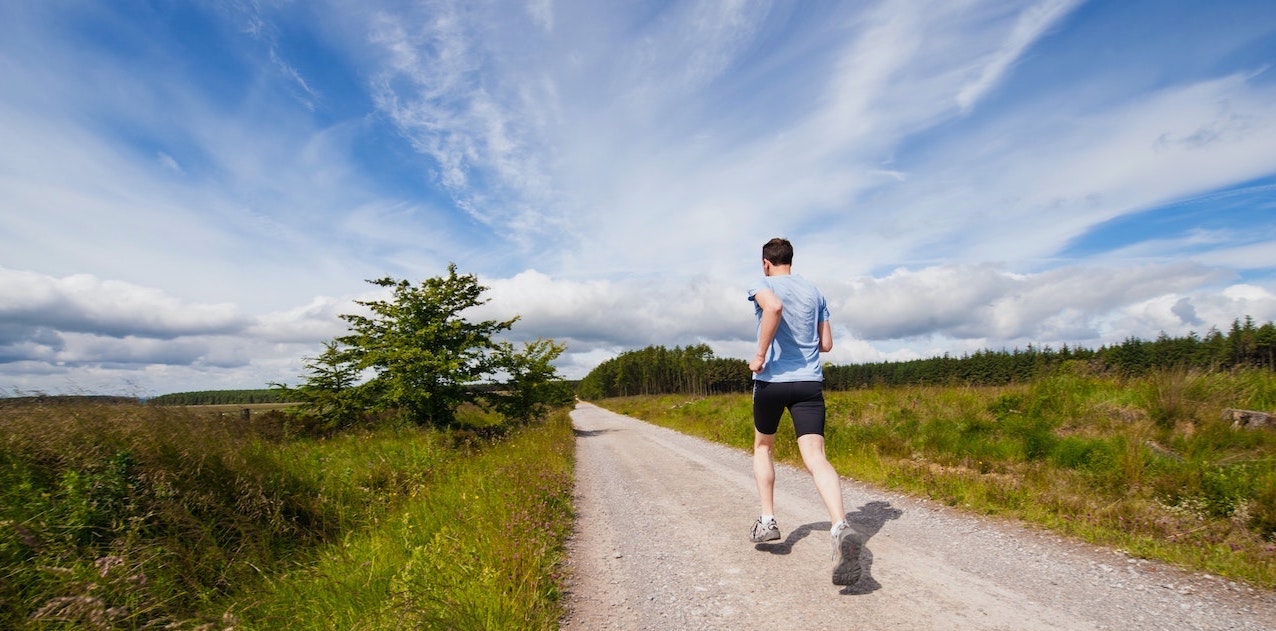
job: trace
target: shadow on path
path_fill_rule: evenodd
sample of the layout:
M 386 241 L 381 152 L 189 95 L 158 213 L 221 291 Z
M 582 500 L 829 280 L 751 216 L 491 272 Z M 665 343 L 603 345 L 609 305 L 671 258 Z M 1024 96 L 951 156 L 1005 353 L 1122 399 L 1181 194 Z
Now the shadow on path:
M 861 547 L 861 562 L 862 572 L 860 580 L 854 584 L 844 587 L 839 593 L 849 595 L 861 595 L 873 592 L 882 587 L 872 576 L 871 570 L 873 562 L 873 556 L 867 545 L 868 540 L 879 532 L 886 522 L 897 519 L 903 515 L 903 511 L 884 501 L 874 501 L 866 504 L 856 511 L 848 514 L 846 519 Z
M 859 595 L 871 593 L 882 587 L 871 575 L 873 557 L 867 546 L 868 540 L 879 532 L 886 522 L 901 517 L 904 512 L 883 501 L 874 501 L 866 504 L 856 511 L 847 514 L 846 519 L 860 545 L 862 570 L 861 578 L 856 584 L 844 587 L 839 593 L 850 595 Z M 805 524 L 791 531 L 784 540 L 776 543 L 759 543 L 754 546 L 757 550 L 779 555 L 786 555 L 792 552 L 794 544 L 810 535 L 814 531 L 828 532 L 832 526 L 828 521 Z
M 584 437 L 593 437 L 618 431 L 620 430 L 615 429 L 582 430 L 579 429 L 573 428 L 573 432 L 574 436 L 579 438 Z
M 812 531 L 817 530 L 828 531 L 832 525 L 828 522 L 816 522 L 818 523 L 805 524 L 790 532 L 784 540 L 777 543 L 756 543 L 755 549 L 778 555 L 787 555 L 791 553 L 795 543 L 808 536 Z

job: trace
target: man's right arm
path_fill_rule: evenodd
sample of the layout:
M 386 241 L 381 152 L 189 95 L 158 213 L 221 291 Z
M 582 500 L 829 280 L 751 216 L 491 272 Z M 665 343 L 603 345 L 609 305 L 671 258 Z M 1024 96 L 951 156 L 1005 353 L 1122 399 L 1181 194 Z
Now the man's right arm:
M 750 370 L 754 373 L 760 373 L 765 365 L 767 354 L 774 339 L 780 323 L 783 309 L 782 304 L 778 297 L 770 289 L 762 289 L 754 294 L 753 298 L 761 311 L 756 353 L 749 363 Z

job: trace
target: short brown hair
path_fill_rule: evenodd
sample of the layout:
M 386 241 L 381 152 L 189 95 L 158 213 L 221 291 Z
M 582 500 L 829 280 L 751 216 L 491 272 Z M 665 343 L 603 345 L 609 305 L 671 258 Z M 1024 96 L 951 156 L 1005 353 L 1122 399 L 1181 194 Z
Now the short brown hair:
M 762 258 L 768 261 L 774 265 L 791 265 L 793 257 L 793 245 L 786 239 L 777 237 L 770 240 L 763 246 L 762 253 Z

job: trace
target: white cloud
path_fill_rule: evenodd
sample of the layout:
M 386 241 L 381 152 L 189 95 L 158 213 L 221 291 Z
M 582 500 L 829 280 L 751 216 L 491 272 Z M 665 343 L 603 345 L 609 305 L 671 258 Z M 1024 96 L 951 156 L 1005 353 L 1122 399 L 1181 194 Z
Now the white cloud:
M 499 8 L 492 13 L 474 4 L 448 2 L 433 4 L 425 11 L 391 15 L 378 12 L 368 25 L 371 42 L 381 49 L 385 65 L 377 71 L 371 85 L 373 100 L 417 150 L 433 162 L 427 167 L 461 210 L 510 241 L 525 244 L 563 226 L 554 217 L 536 210 L 553 197 L 545 171 L 539 103 L 552 97 L 536 79 L 537 73 L 513 68 L 515 60 L 502 57 L 515 52 L 500 50 L 506 43 L 499 38 L 511 27 L 507 14 Z M 514 36 L 510 41 L 521 42 L 526 38 Z
M 526 7 L 528 14 L 532 21 L 546 31 L 552 31 L 554 27 L 554 8 L 552 0 L 528 0 Z
M 663 282 L 652 279 L 636 279 L 619 281 L 585 281 L 556 280 L 533 269 L 506 279 L 482 280 L 490 289 L 490 302 L 475 311 L 477 318 L 503 320 L 518 314 L 520 318 L 511 333 L 520 338 L 550 337 L 580 344 L 588 348 L 603 346 L 637 348 L 649 345 L 685 345 L 735 337 L 740 330 L 751 327 L 752 312 L 743 289 L 705 278 Z
M 884 278 L 865 278 L 828 289 L 835 320 L 839 318 L 858 336 L 868 340 L 889 340 L 938 334 L 954 339 L 1066 341 L 1091 340 L 1104 338 L 1103 321 L 1113 313 L 1148 300 L 1185 295 L 1219 280 L 1217 272 L 1203 267 L 1177 263 L 1112 269 L 1081 267 L 1069 267 L 1033 274 L 1016 274 L 991 265 L 948 265 L 914 270 L 900 270 Z
M 0 375 L 6 375 L 0 386 L 16 390 L 91 392 L 103 388 L 137 390 L 144 381 L 147 388 L 204 389 L 199 383 L 224 383 L 230 388 L 265 387 L 268 382 L 293 380 L 301 371 L 302 357 L 315 354 L 323 342 L 345 332 L 344 323 L 336 315 L 355 311 L 352 299 L 316 298 L 306 306 L 256 317 L 240 312 L 234 305 L 188 303 L 157 289 L 82 274 L 59 278 L 36 273 L 0 268 Z
M 1230 245 L 1234 242 L 1219 243 L 1217 247 L 1206 253 L 1194 256 L 1195 259 L 1210 265 L 1244 270 L 1265 269 L 1276 269 L 1276 240 L 1269 240 L 1241 245 Z
M 347 334 L 347 323 L 339 317 L 343 314 L 362 313 L 361 309 L 352 300 L 320 296 L 303 306 L 288 310 L 268 313 L 256 318 L 247 331 L 254 338 L 271 343 L 305 344 L 318 348 L 322 342 Z
M 243 329 L 248 321 L 230 304 L 194 304 L 184 303 L 158 290 L 116 281 L 104 280 L 85 274 L 56 278 L 36 273 L 0 268 L 0 320 L 8 324 L 56 328 L 63 331 L 87 332 L 114 337 L 137 336 L 159 339 L 171 339 L 182 335 L 232 333 Z
M 1098 111 L 1078 111 L 1079 103 L 1063 101 L 1050 113 L 1031 109 L 962 131 L 952 142 L 936 146 L 924 161 L 911 165 L 907 186 L 881 187 L 872 200 L 884 212 L 856 217 L 857 227 L 847 226 L 846 232 L 877 241 L 873 255 L 895 256 L 899 261 L 1039 261 L 1047 259 L 1095 226 L 1123 215 L 1138 213 L 1179 198 L 1257 178 L 1276 169 L 1276 157 L 1266 148 L 1276 143 L 1276 110 L 1270 107 L 1276 92 L 1234 75 L 1225 79 L 1169 88 Z M 1201 129 L 1213 130 L 1204 144 L 1164 141 L 1202 136 Z

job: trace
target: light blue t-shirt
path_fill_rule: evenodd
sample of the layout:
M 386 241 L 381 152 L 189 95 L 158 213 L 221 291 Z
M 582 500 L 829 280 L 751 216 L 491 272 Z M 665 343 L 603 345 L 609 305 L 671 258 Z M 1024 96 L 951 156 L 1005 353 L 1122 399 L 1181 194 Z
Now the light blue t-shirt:
M 819 358 L 819 326 L 830 317 L 825 297 L 815 285 L 799 276 L 790 274 L 764 277 L 752 285 L 748 292 L 749 300 L 754 301 L 755 294 L 764 289 L 770 289 L 783 304 L 782 318 L 767 355 L 763 371 L 754 375 L 755 380 L 773 382 L 822 381 L 822 370 Z M 762 311 L 755 301 L 755 313 L 760 328 Z

